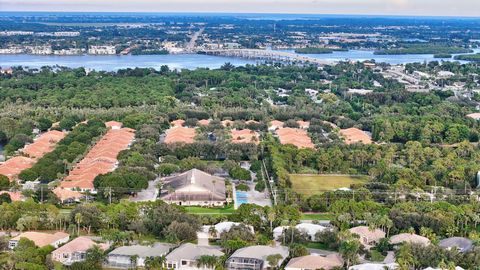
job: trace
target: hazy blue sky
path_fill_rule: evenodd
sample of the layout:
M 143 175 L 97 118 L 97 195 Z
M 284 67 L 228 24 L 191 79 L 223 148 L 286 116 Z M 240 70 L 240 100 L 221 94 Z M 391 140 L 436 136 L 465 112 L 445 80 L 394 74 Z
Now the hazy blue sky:
M 169 0 L 49 0 L 0 0 L 0 11 L 128 11 L 165 12 L 241 12 L 264 13 L 299 13 L 322 14 L 363 14 L 398 15 L 476 16 L 480 16 L 480 0 Z

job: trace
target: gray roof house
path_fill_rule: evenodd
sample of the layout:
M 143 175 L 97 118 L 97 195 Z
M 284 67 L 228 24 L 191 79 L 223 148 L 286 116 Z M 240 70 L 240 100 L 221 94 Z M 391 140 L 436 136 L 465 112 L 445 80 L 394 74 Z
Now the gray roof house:
M 240 269 L 245 270 L 259 270 L 266 269 L 270 266 L 267 260 L 268 255 L 274 255 L 278 254 L 282 257 L 279 261 L 277 266 L 280 266 L 283 262 L 289 255 L 289 251 L 287 247 L 281 246 L 274 247 L 258 245 L 259 246 L 251 246 L 239 249 L 233 253 L 230 257 L 226 262 L 227 269 L 234 270 Z
M 451 237 L 442 240 L 439 242 L 439 246 L 445 249 L 456 249 L 460 252 L 467 252 L 473 249 L 473 241 L 467 238 L 461 237 Z
M 169 253 L 174 246 L 170 244 L 164 243 L 155 243 L 154 245 L 150 246 L 135 245 L 129 246 L 124 246 L 117 248 L 109 253 L 107 256 L 107 262 L 106 267 L 111 268 L 117 268 L 126 269 L 138 267 L 143 267 L 145 264 L 145 259 L 149 257 L 160 257 L 165 255 Z M 131 258 L 136 257 L 136 262 Z
M 210 246 L 201 246 L 190 243 L 185 243 L 172 251 L 171 253 L 166 256 L 166 261 L 167 269 L 183 270 L 202 269 L 206 270 L 209 269 L 214 269 L 207 267 L 200 267 L 197 265 L 197 261 L 200 257 L 205 256 L 212 256 L 219 257 L 225 255 L 219 248 Z
M 226 202 L 226 191 L 224 178 L 214 176 L 197 169 L 193 169 L 175 176 L 167 177 L 163 179 L 164 185 L 162 189 L 161 198 L 163 201 L 180 205 L 215 206 L 223 206 Z

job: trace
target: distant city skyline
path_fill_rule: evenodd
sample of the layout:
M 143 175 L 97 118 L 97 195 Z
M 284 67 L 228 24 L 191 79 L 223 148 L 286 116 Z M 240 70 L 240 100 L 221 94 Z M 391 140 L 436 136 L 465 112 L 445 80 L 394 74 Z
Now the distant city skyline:
M 399 15 L 422 16 L 466 16 L 480 17 L 480 1 L 476 0 L 176 0 L 172 1 L 160 0 L 99 0 L 95 1 L 91 0 L 0 0 L 0 11 L 36 11 L 91 12 L 95 11 L 102 12 L 207 12 L 217 13 L 221 12 L 230 13 L 273 13 L 308 14 L 342 14 L 375 15 Z

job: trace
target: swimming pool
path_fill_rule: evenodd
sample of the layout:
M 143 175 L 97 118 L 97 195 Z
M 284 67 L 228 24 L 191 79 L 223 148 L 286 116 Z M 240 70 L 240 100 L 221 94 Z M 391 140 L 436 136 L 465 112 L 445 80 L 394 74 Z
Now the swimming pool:
M 236 201 L 235 203 L 237 207 L 241 205 L 241 204 L 245 204 L 248 203 L 248 195 L 247 193 L 243 191 L 238 191 L 238 190 L 234 193 L 236 193 Z

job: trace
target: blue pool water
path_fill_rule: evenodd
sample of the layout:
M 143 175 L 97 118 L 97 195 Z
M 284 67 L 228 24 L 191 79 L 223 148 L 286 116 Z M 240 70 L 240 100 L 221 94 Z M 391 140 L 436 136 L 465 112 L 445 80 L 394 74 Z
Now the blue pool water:
M 242 204 L 247 204 L 248 202 L 248 194 L 246 192 L 242 191 L 236 191 L 236 199 L 237 199 L 235 203 L 236 203 L 237 207 L 241 205 Z

